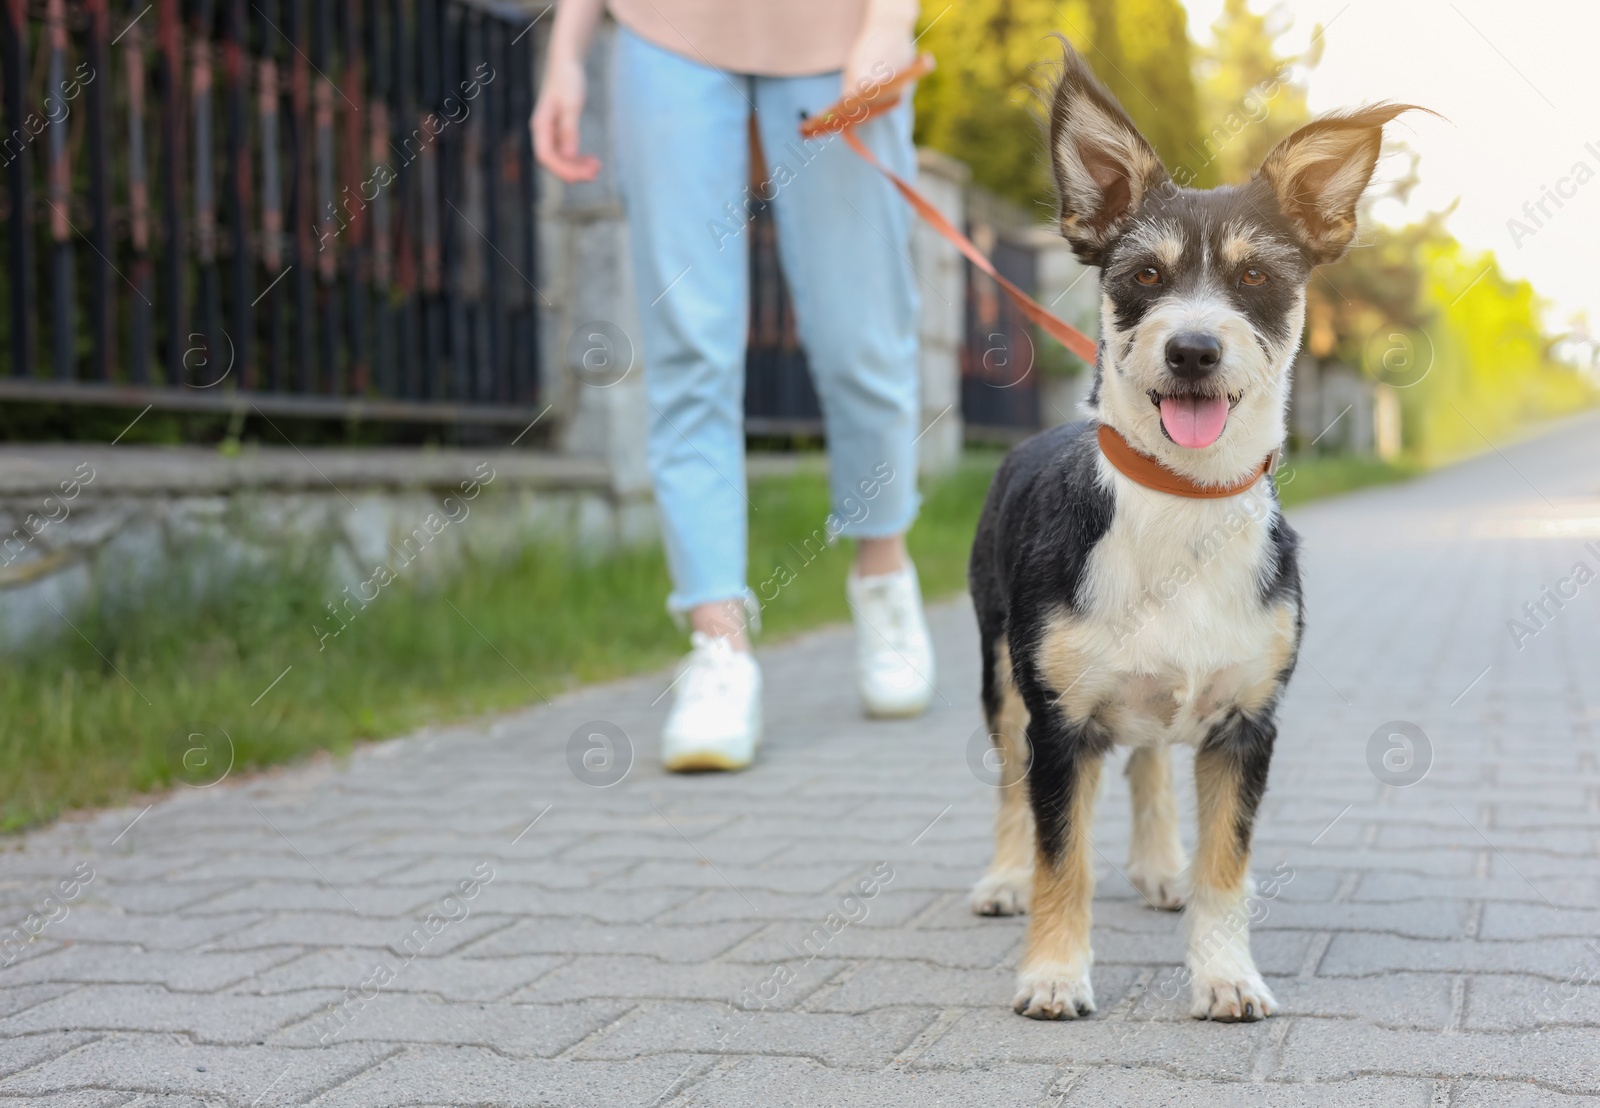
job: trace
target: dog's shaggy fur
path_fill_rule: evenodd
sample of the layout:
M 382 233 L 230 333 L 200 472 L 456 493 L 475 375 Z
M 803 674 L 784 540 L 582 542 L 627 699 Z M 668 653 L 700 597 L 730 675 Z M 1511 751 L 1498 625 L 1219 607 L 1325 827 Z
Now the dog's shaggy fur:
M 1290 370 L 1304 321 L 1305 288 L 1313 267 L 1342 256 L 1354 234 L 1356 206 L 1379 155 L 1383 126 L 1406 106 L 1382 105 L 1317 120 L 1280 142 L 1247 185 L 1200 191 L 1177 187 L 1124 111 L 1068 47 L 1051 111 L 1050 140 L 1063 234 L 1083 261 L 1101 269 L 1101 341 L 1088 423 L 1047 430 L 1011 452 L 990 489 L 972 553 L 969 577 L 982 635 L 983 705 L 1004 765 L 994 862 L 972 893 L 973 910 L 983 914 L 1032 913 L 1013 1008 L 1032 1018 L 1073 1018 L 1093 1011 L 1090 934 L 1093 863 L 1090 827 L 1102 760 L 1115 745 L 1127 746 L 1134 826 L 1126 874 L 1156 909 L 1187 907 L 1192 1014 L 1244 1022 L 1268 1016 L 1277 1006 L 1249 953 L 1248 865 L 1254 817 L 1267 782 L 1278 701 L 1295 665 L 1304 619 L 1294 531 L 1283 521 L 1270 478 L 1233 497 L 1187 498 L 1142 487 L 1111 466 L 1096 444 L 1097 423 L 1115 428 L 1133 448 L 1198 485 L 1229 486 L 1283 445 Z M 1199 821 L 1197 853 L 1190 864 L 1179 839 L 1168 749 L 1175 742 L 1194 747 Z M 1221 433 L 1170 430 L 1165 413 L 1206 405 Z

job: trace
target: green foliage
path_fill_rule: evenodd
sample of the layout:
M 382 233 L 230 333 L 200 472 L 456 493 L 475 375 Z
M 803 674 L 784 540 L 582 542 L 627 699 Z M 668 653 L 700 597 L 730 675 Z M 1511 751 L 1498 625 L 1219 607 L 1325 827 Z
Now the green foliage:
M 1596 401 L 1593 386 L 1576 372 L 1549 359 L 1548 340 L 1540 323 L 1541 304 L 1529 282 L 1505 278 L 1491 252 L 1471 252 L 1446 235 L 1426 239 L 1418 256 L 1422 287 L 1421 299 L 1433 309 L 1429 320 L 1419 333 L 1419 357 L 1431 353 L 1431 365 L 1416 385 L 1401 393 L 1408 446 L 1427 459 L 1440 460 L 1483 449 L 1524 423 L 1577 410 Z
M 1411 339 L 1433 319 L 1435 309 L 1427 297 L 1420 260 L 1429 243 L 1452 241 L 1436 214 L 1421 222 L 1394 229 L 1364 218 L 1363 229 L 1368 241 L 1354 248 L 1343 260 L 1318 272 L 1307 294 L 1305 347 L 1312 356 L 1365 367 L 1372 376 L 1392 376 L 1405 368 L 1399 364 L 1383 365 L 1387 336 L 1399 333 Z
M 1382 225 L 1370 216 L 1373 204 L 1384 197 L 1404 201 L 1418 180 L 1418 158 L 1412 154 L 1408 170 L 1397 179 L 1370 191 L 1363 208 L 1361 239 L 1341 262 L 1318 271 L 1307 292 L 1305 348 L 1312 356 L 1361 368 L 1370 378 L 1399 387 L 1404 446 L 1415 457 L 1438 460 L 1488 446 L 1488 441 L 1524 422 L 1562 413 L 1593 401 L 1592 391 L 1577 375 L 1549 361 L 1538 300 L 1528 283 L 1504 280 L 1492 253 L 1467 252 L 1446 230 L 1446 211 L 1399 228 Z M 1256 15 L 1245 0 L 1228 0 L 1198 67 L 1207 121 L 1221 121 L 1205 141 L 1204 152 L 1222 181 L 1244 181 L 1276 143 L 1310 119 L 1302 77 L 1321 58 L 1320 28 L 1314 29 L 1311 49 L 1296 57 L 1278 54 L 1274 43 L 1286 28 L 1276 14 Z M 1391 142 L 1388 153 L 1403 152 L 1404 146 Z
M 1049 89 L 1050 64 L 1060 58 L 1060 48 L 1049 36 L 1063 33 L 1116 95 L 1164 159 L 1181 159 L 1197 138 L 1197 105 L 1183 8 L 1176 0 L 988 0 L 964 0 L 941 11 L 927 6 L 920 47 L 935 55 L 939 67 L 920 83 L 916 98 L 916 140 L 967 163 L 978 185 L 1024 206 L 1042 205 L 1053 213 L 1053 189 L 1040 119 L 1041 96 Z
M 1522 424 L 1569 412 L 1595 401 L 1593 386 L 1574 371 L 1551 360 L 1541 319 L 1542 305 L 1530 283 L 1504 278 L 1492 252 L 1466 250 L 1445 228 L 1443 214 L 1434 213 L 1420 221 L 1396 229 L 1364 219 L 1370 241 L 1321 274 L 1308 292 L 1306 348 L 1314 355 L 1359 367 L 1370 377 L 1399 389 L 1404 449 L 1420 459 L 1437 462 L 1484 448 Z
M 936 70 L 921 81 L 916 94 L 916 140 L 967 163 L 978 185 L 1025 206 L 1047 202 L 1052 192 L 1036 110 L 1036 95 L 1046 84 L 1040 66 L 1058 53 L 1046 36 L 1059 29 L 1054 0 L 964 0 L 940 11 L 925 5 L 922 47 L 939 61 Z
M 1298 56 L 1279 55 L 1275 43 L 1285 29 L 1279 8 L 1261 16 L 1251 11 L 1246 0 L 1226 0 L 1224 12 L 1212 26 L 1210 43 L 1199 50 L 1196 65 L 1201 108 L 1199 144 L 1176 163 L 1169 163 L 1175 179 L 1184 184 L 1206 185 L 1240 183 L 1248 179 L 1274 145 L 1310 119 L 1302 75 L 1296 80 L 1295 67 L 1308 70 L 1319 62 L 1323 43 L 1320 24 L 1314 30 L 1310 49 Z
M 1088 24 L 1069 27 L 1068 36 L 1086 54 L 1097 75 L 1122 104 L 1169 169 L 1189 156 L 1201 131 L 1192 46 L 1187 36 L 1185 11 L 1179 0 L 1087 0 Z M 1203 171 L 1192 184 L 1206 188 L 1216 182 Z

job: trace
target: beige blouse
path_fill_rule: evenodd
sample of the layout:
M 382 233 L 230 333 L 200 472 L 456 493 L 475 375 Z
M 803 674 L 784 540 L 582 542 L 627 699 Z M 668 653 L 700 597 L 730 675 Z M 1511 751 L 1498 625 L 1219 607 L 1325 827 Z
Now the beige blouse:
M 609 9 L 618 22 L 646 40 L 702 64 L 735 72 L 771 76 L 794 76 L 816 74 L 842 69 L 863 23 L 869 0 L 609 0 Z

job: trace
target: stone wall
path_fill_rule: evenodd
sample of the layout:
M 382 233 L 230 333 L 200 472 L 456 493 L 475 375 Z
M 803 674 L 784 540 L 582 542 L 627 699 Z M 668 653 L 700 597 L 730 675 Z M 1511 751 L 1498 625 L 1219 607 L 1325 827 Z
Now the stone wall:
M 262 450 L 231 458 L 203 448 L 0 447 L 0 650 L 12 650 L 70 632 L 70 624 L 89 603 L 127 604 L 156 585 L 188 595 L 223 587 L 271 562 L 292 559 L 324 564 L 336 587 L 369 579 L 378 565 L 403 566 L 408 578 L 450 572 L 470 557 L 507 557 L 534 541 L 572 543 L 599 548 L 654 540 L 657 522 L 648 496 L 620 494 L 601 460 L 505 452 L 366 450 Z

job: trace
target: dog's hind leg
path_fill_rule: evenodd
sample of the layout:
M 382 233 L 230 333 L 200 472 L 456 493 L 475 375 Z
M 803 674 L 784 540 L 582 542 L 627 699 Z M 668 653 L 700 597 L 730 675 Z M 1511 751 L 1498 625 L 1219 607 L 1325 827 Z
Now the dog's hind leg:
M 973 911 L 981 915 L 1003 916 L 1027 912 L 1034 865 L 1034 818 L 1028 801 L 1026 774 L 1029 760 L 1026 731 L 1028 714 L 1012 679 L 1009 651 L 1003 640 L 994 650 L 986 652 L 991 659 L 993 709 L 987 713 L 993 756 L 999 760 L 997 787 L 999 803 L 995 827 L 995 853 L 988 869 L 972 890 L 970 901 Z
M 1210 734 L 1195 756 L 1199 833 L 1187 910 L 1189 937 L 1188 963 L 1191 974 L 1192 1016 L 1229 1022 L 1252 1021 L 1269 1015 L 1278 1005 L 1258 972 L 1250 953 L 1248 927 L 1252 908 L 1248 870 L 1254 819 L 1265 785 L 1276 732 L 1275 722 L 1238 713 Z
M 1135 747 L 1130 754 L 1125 771 L 1130 787 L 1132 806 L 1132 832 L 1126 873 L 1129 879 L 1151 907 L 1164 910 L 1176 910 L 1182 906 L 1181 880 L 1187 863 L 1179 835 L 1177 806 L 1173 788 L 1169 749 L 1165 747 Z
M 1043 722 L 1036 713 L 1028 726 L 1033 755 L 1027 782 L 1036 825 L 1036 852 L 1027 946 L 1019 969 L 1013 1007 L 1018 1013 L 1037 1019 L 1073 1019 L 1096 1010 L 1090 975 L 1093 958 L 1090 942 L 1091 906 L 1094 884 L 1091 824 L 1105 746 L 1091 734 L 1092 724 L 1069 728 L 1059 722 L 1059 711 L 1046 706 L 1043 714 L 1057 718 Z

